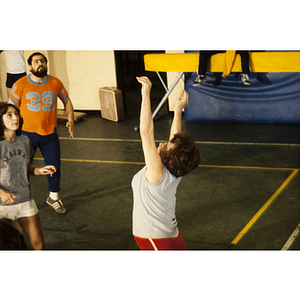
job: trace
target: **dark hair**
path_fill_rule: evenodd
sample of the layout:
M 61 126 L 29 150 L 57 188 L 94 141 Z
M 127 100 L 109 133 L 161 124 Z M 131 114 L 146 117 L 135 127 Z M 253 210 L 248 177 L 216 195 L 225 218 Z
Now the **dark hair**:
M 32 60 L 34 56 L 39 55 L 43 56 L 47 64 L 47 59 L 45 55 L 39 52 L 34 52 L 36 53 L 31 54 L 27 60 L 28 65 L 31 65 L 32 64 Z
M 5 104 L 0 105 L 0 141 L 6 139 L 4 138 L 4 134 L 5 126 L 3 120 L 3 115 L 5 115 L 6 114 L 9 107 L 13 107 L 19 114 L 20 115 L 20 111 L 18 107 L 14 106 L 14 105 L 9 103 L 5 103 Z M 16 135 L 19 136 L 21 135 L 22 131 L 23 120 L 20 116 L 19 121 L 19 127 L 17 131 L 16 130 Z
M 22 233 L 15 227 L 14 222 L 16 222 L 12 220 L 7 218 L 3 218 L 1 219 L 0 220 L 0 250 L 25 250 L 30 249 L 27 245 L 26 241 Z
M 199 149 L 195 143 L 193 138 L 189 134 L 187 131 L 182 131 L 174 135 L 170 142 L 176 144 L 172 148 L 167 151 L 161 153 L 162 162 L 170 172 L 172 174 L 177 177 L 183 176 L 190 172 L 196 168 L 197 168 L 201 161 Z

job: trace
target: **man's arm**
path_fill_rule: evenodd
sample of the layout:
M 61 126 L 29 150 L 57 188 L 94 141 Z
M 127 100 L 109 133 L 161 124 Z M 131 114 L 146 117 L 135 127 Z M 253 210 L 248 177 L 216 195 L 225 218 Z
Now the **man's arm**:
M 8 100 L 7 103 L 12 104 L 18 107 L 19 107 L 19 103 L 16 103 L 12 101 L 12 89 L 9 94 Z
M 72 103 L 69 97 L 66 100 L 62 101 L 67 115 L 68 121 L 65 126 L 69 128 L 69 135 L 70 137 L 74 137 L 74 111 Z
M 150 93 L 152 85 L 151 81 L 146 77 L 137 77 L 138 82 L 142 84 L 142 90 L 141 88 L 142 95 L 142 99 L 140 115 L 140 127 L 139 125 L 141 140 L 142 138 L 142 144 L 145 160 L 147 167 L 146 172 L 146 176 L 147 180 L 153 183 L 156 183 L 160 181 L 163 175 L 163 168 L 160 156 L 159 156 L 155 142 L 154 133 L 154 124 L 151 111 L 151 106 Z
M 169 140 L 171 140 L 175 134 L 181 131 L 182 127 L 182 111 L 188 104 L 188 93 L 184 90 L 183 89 L 177 97 L 176 96 L 175 103 L 174 117 L 173 119 L 170 131 L 170 135 Z

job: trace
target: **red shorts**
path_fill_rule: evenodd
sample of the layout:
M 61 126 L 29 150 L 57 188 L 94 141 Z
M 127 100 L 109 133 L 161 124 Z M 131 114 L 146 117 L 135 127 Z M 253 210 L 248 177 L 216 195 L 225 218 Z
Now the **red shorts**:
M 137 244 L 141 250 L 187 250 L 185 242 L 181 234 L 179 233 L 178 232 L 178 236 L 174 238 L 150 239 L 152 238 L 142 238 L 134 236 L 135 240 Z

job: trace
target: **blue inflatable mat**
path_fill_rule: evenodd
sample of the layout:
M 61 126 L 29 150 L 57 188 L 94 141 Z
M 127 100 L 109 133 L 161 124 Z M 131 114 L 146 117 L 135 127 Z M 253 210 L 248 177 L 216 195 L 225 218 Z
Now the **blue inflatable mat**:
M 272 84 L 264 84 L 257 80 L 257 73 L 250 73 L 251 86 L 245 86 L 241 80 L 241 74 L 236 78 L 235 73 L 230 73 L 226 78 L 222 78 L 222 83 L 218 86 L 213 86 L 215 79 L 214 73 L 207 72 L 207 81 L 200 86 L 194 87 L 192 85 L 197 76 L 197 72 L 185 74 L 186 81 L 185 88 L 189 95 L 189 104 L 185 109 L 184 117 L 187 122 L 237 122 L 260 123 L 300 123 L 300 72 L 265 73 Z

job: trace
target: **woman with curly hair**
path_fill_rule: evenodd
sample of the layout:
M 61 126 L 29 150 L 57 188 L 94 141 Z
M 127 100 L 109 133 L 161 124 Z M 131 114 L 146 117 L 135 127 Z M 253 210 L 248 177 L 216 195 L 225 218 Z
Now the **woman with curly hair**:
M 182 90 L 175 101 L 175 105 L 174 116 L 171 127 L 169 140 L 165 143 L 160 143 L 157 149 L 154 136 L 154 123 L 152 117 L 150 95 L 152 84 L 147 77 L 137 77 L 138 82 L 142 85 L 141 91 L 142 99 L 140 118 L 140 133 L 145 160 L 146 165 L 134 176 L 132 181 L 133 197 L 133 234 L 136 242 L 141 250 L 186 250 L 186 244 L 178 229 L 175 213 L 177 187 L 182 177 L 196 168 L 197 168 L 200 162 L 200 155 L 199 150 L 193 139 L 186 131 L 182 131 L 182 122 L 181 117 L 183 108 L 188 105 L 188 95 L 186 91 Z
M 38 250 L 46 249 L 43 231 L 38 210 L 35 201 L 31 198 L 30 185 L 28 179 L 28 175 L 48 175 L 52 176 L 56 170 L 54 166 L 46 166 L 39 169 L 30 164 L 30 158 L 33 151 L 28 137 L 21 134 L 22 126 L 22 120 L 19 109 L 13 105 L 7 103 L 0 106 L 0 197 L 0 218 L 8 218 L 18 222 L 25 234 L 33 249 Z

